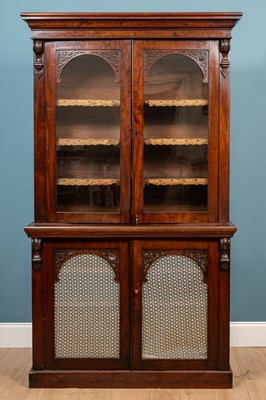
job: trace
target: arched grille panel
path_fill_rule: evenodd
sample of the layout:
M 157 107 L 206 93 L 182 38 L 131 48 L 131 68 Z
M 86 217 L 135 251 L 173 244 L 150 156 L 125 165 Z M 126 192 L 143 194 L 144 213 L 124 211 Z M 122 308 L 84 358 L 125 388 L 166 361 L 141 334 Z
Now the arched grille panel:
M 120 285 L 115 279 L 115 274 L 113 269 L 106 259 L 95 254 L 87 252 L 83 254 L 79 254 L 69 258 L 61 266 L 58 278 L 54 285 L 55 303 L 55 358 L 119 358 L 120 338 Z M 60 250 L 60 257 L 62 254 L 62 250 Z
M 146 280 L 143 284 L 142 295 L 142 359 L 207 359 L 208 355 L 207 336 L 208 308 L 208 287 L 202 269 L 195 260 L 184 255 L 185 251 L 180 254 L 170 254 L 164 255 L 162 250 L 162 256 L 156 258 L 149 268 L 146 276 Z M 205 255 L 206 270 L 207 268 L 207 251 L 203 250 L 197 250 Z

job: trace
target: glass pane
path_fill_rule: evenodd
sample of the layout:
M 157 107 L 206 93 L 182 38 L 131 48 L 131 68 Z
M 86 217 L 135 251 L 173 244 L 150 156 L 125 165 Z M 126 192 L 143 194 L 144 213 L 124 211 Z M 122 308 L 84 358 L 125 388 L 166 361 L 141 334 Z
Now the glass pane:
M 119 358 L 120 354 L 120 285 L 114 278 L 114 272 L 108 261 L 98 255 L 87 253 L 75 255 L 67 259 L 60 267 L 58 278 L 55 284 L 55 358 Z M 68 256 L 68 252 L 61 251 L 57 253 L 57 262 Z
M 71 60 L 63 69 L 57 89 L 57 211 L 76 212 L 95 212 L 102 213 L 119 212 L 120 196 L 120 86 L 117 82 L 113 69 L 105 60 L 98 56 L 92 55 L 82 55 Z
M 187 251 L 180 254 L 162 254 L 156 253 L 154 260 L 148 265 L 142 291 L 142 359 L 207 359 L 208 342 L 207 337 L 208 307 L 208 289 L 205 274 L 207 268 L 206 251 L 198 250 Z M 145 257 L 150 260 L 149 252 L 145 252 Z
M 203 83 L 203 73 L 194 60 L 182 55 L 172 54 L 159 59 L 150 69 L 144 87 L 144 200 L 144 212 L 158 212 L 207 211 L 208 183 L 208 83 Z

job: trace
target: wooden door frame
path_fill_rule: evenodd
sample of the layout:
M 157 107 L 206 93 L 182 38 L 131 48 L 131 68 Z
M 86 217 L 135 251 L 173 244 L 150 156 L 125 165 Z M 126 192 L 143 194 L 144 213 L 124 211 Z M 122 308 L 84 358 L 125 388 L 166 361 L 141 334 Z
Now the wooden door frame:
M 216 222 L 218 217 L 218 174 L 219 152 L 218 140 L 219 134 L 219 98 L 218 94 L 219 86 L 219 41 L 203 40 L 198 41 L 192 40 L 176 40 L 172 41 L 162 40 L 151 41 L 145 40 L 133 40 L 133 46 L 132 57 L 133 61 L 132 72 L 132 120 L 133 142 L 132 171 L 132 197 L 133 201 L 132 208 L 133 222 L 142 223 L 207 223 Z M 171 50 L 176 50 L 177 55 L 179 50 L 181 55 L 183 50 L 208 50 L 208 69 L 207 73 L 209 82 L 209 119 L 208 124 L 209 136 L 208 149 L 209 153 L 208 170 L 208 211 L 204 212 L 148 213 L 143 212 L 144 201 L 143 196 L 144 183 L 143 174 L 144 146 L 143 141 L 144 117 L 144 111 L 143 107 L 144 101 L 144 51 L 149 49 L 158 51 Z
M 71 41 L 46 42 L 45 47 L 45 59 L 46 63 L 45 74 L 45 93 L 46 115 L 46 174 L 47 222 L 88 223 L 126 223 L 130 222 L 131 176 L 130 164 L 131 158 L 131 138 L 130 134 L 131 130 L 131 40 L 105 40 L 101 41 L 97 40 L 90 41 L 86 40 L 77 42 Z M 71 52 L 75 51 L 94 50 L 120 50 L 119 62 L 116 68 L 121 83 L 120 88 L 120 193 L 120 213 L 104 213 L 68 212 L 70 213 L 56 211 L 56 105 L 56 80 L 57 70 L 56 51 L 62 51 Z
M 137 240 L 132 242 L 132 251 L 133 257 L 131 270 L 132 280 L 132 286 L 131 290 L 132 294 L 132 344 L 131 365 L 133 369 L 138 370 L 212 370 L 217 368 L 218 364 L 217 352 L 218 346 L 219 312 L 218 295 L 218 276 L 217 272 L 218 264 L 218 242 L 214 240 L 185 240 L 180 239 L 179 241 L 173 240 L 172 241 L 166 240 Z M 180 250 L 203 249 L 207 250 L 208 269 L 207 267 L 208 291 L 208 331 L 207 335 L 208 355 L 208 359 L 178 359 L 174 360 L 162 359 L 157 360 L 151 359 L 142 359 L 142 295 L 143 273 L 144 264 L 143 261 L 143 250 Z
M 44 282 L 43 311 L 44 318 L 43 326 L 44 332 L 43 343 L 44 369 L 50 370 L 57 369 L 63 370 L 70 369 L 76 370 L 81 369 L 93 369 L 97 370 L 104 369 L 129 369 L 129 339 L 130 335 L 129 326 L 129 271 L 128 265 L 129 255 L 129 246 L 127 241 L 118 241 L 82 240 L 76 241 L 72 240 L 68 241 L 58 239 L 54 240 L 48 240 L 43 243 L 43 278 Z M 117 249 L 119 256 L 119 266 L 116 272 L 120 283 L 120 357 L 116 359 L 110 358 L 96 358 L 92 359 L 86 358 L 55 358 L 54 342 L 55 338 L 54 331 L 54 285 L 56 278 L 57 270 L 55 255 L 56 250 L 74 250 L 87 253 L 97 250 L 109 251 L 113 249 Z

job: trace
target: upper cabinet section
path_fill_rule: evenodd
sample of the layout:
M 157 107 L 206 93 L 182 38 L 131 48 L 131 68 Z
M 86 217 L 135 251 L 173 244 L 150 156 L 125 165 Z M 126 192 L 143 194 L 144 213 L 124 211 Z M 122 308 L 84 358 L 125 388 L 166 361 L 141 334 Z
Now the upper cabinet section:
M 229 219 L 229 99 L 230 46 L 231 30 L 241 17 L 241 13 L 93 13 L 22 13 L 22 18 L 31 26 L 34 43 L 35 121 L 35 222 L 70 223 L 227 223 Z

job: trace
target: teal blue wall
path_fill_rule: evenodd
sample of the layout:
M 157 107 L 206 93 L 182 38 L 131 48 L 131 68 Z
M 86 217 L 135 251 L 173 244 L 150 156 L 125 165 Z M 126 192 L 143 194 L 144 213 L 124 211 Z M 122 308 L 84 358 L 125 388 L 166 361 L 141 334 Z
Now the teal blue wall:
M 105 0 L 46 0 L 0 1 L 0 13 L 1 17 L 0 32 L 1 36 L 0 73 L 0 226 L 0 322 L 31 322 L 30 244 L 23 231 L 23 227 L 33 220 L 33 183 L 32 54 L 31 34 L 27 26 L 19 17 L 20 11 L 244 11 L 244 16 L 233 32 L 231 67 L 231 104 L 232 108 L 231 125 L 231 219 L 238 227 L 238 232 L 232 241 L 231 320 L 236 321 L 266 321 L 266 217 L 264 212 L 266 203 L 266 130 L 265 126 L 266 116 L 265 102 L 266 84 L 266 25 L 265 20 L 266 4 L 265 0 L 182 0 L 133 0 Z

